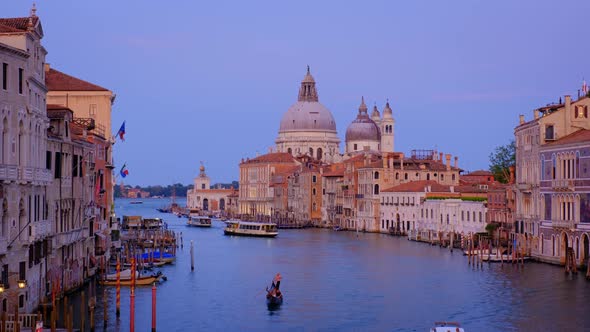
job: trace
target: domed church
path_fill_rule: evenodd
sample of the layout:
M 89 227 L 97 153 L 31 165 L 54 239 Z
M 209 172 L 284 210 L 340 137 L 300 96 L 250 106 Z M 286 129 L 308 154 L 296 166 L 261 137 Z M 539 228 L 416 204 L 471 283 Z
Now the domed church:
M 393 131 L 394 121 L 389 103 L 388 101 L 383 111 L 383 116 L 382 118 L 375 104 L 370 118 L 368 114 L 368 109 L 362 97 L 356 119 L 351 123 L 347 129 L 345 137 L 346 149 L 346 154 L 349 155 L 366 151 L 381 152 L 393 152 L 394 146 L 394 136 Z
M 299 90 L 298 101 L 290 107 L 284 115 L 281 121 L 278 135 L 276 141 L 277 152 L 286 152 L 296 156 L 305 154 L 328 163 L 334 162 L 340 158 L 339 144 L 340 140 L 337 135 L 335 120 L 331 112 L 323 105 L 319 101 L 315 81 L 308 66 L 306 75 L 303 79 Z

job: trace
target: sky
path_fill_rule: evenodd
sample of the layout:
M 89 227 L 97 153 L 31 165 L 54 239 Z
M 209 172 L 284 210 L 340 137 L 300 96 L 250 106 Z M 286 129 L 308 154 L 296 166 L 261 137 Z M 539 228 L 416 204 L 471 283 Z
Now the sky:
M 584 78 L 590 79 L 587 14 L 590 10 L 590 1 L 515 0 L 317 1 L 253 1 L 39 0 L 35 4 L 46 35 L 42 42 L 49 53 L 46 60 L 53 68 L 112 90 L 117 96 L 112 112 L 113 132 L 126 120 L 126 141 L 116 143 L 114 157 L 118 168 L 125 162 L 130 173 L 124 183 L 134 185 L 150 185 L 192 182 L 202 160 L 213 183 L 238 180 L 240 159 L 267 153 L 274 145 L 281 117 L 297 99 L 299 86 L 309 64 L 321 101 L 334 115 L 343 150 L 346 127 L 355 119 L 362 95 L 370 108 L 376 103 L 380 111 L 389 99 L 395 120 L 395 150 L 409 154 L 414 149 L 433 149 L 459 157 L 459 166 L 466 171 L 488 168 L 490 152 L 511 140 L 520 113 L 530 120 L 534 109 L 556 101 L 565 94 L 576 96 Z M 33 1 L 0 0 L 0 17 L 28 16 Z

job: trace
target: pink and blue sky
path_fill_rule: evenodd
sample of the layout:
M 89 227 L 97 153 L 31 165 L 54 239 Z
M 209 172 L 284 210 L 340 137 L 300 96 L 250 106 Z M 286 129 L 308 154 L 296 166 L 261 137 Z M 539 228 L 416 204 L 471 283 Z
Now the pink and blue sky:
M 118 166 L 126 163 L 130 173 L 125 182 L 134 185 L 189 183 L 198 172 L 199 161 L 204 161 L 213 182 L 227 182 L 238 179 L 238 163 L 244 158 L 267 152 L 274 142 L 282 115 L 296 100 L 300 82 L 309 64 L 316 80 L 320 100 L 335 116 L 339 135 L 343 141 L 346 128 L 355 117 L 362 95 L 371 108 L 375 102 L 381 110 L 388 98 L 395 114 L 395 150 L 408 153 L 413 149 L 433 149 L 459 156 L 459 166 L 468 171 L 488 168 L 488 155 L 495 147 L 511 141 L 519 113 L 531 118 L 533 109 L 556 101 L 565 94 L 576 96 L 584 77 L 590 82 L 588 1 L 512 0 L 487 1 L 471 0 L 439 1 L 202 1 L 38 0 L 37 7 L 45 32 L 44 45 L 49 52 L 47 60 L 54 68 L 110 89 L 118 94 L 112 115 L 114 133 L 126 119 L 126 142 L 116 144 L 115 161 Z M 12 0 L 0 3 L 0 17 L 28 16 L 32 1 Z

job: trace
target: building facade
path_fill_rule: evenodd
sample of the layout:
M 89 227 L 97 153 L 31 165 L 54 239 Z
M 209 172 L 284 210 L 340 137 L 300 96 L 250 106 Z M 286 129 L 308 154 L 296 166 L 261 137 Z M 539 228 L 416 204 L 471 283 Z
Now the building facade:
M 201 164 L 199 171 L 199 175 L 194 179 L 193 188 L 187 191 L 187 207 L 192 210 L 197 210 L 204 214 L 213 214 L 223 216 L 231 215 L 231 210 L 230 205 L 237 203 L 231 201 L 236 199 L 233 195 L 237 190 L 229 189 L 211 188 L 210 179 L 205 172 L 205 167 Z
M 49 261 L 52 226 L 48 213 L 48 200 L 46 188 L 51 181 L 51 173 L 45 168 L 46 133 L 49 123 L 46 113 L 46 91 L 43 67 L 47 53 L 41 42 L 44 35 L 40 20 L 33 9 L 28 17 L 12 18 L 0 18 L 0 123 L 0 218 L 1 222 L 0 249 L 1 281 L 5 288 L 2 301 L 2 309 L 10 310 L 17 306 L 20 311 L 29 312 L 39 304 L 46 294 L 46 273 Z M 17 286 L 17 281 L 26 281 L 26 286 L 21 289 Z

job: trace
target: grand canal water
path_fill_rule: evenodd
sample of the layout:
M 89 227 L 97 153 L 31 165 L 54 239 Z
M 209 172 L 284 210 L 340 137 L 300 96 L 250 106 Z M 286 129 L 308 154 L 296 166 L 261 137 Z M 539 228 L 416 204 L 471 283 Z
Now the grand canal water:
M 117 215 L 142 215 L 146 217 L 162 217 L 171 229 L 183 233 L 184 249 L 179 251 L 176 263 L 160 269 L 169 279 L 158 287 L 157 331 L 208 331 L 213 330 L 236 331 L 273 330 L 282 331 L 427 331 L 434 321 L 445 320 L 460 321 L 467 331 L 590 331 L 590 285 L 581 274 L 573 277 L 565 275 L 562 268 L 536 263 L 526 263 L 523 270 L 510 265 L 485 265 L 483 270 L 474 270 L 460 253 L 385 235 L 330 231 L 317 229 L 297 230 L 281 230 L 277 238 L 269 239 L 223 236 L 223 223 L 215 221 L 211 229 L 189 228 L 185 226 L 186 219 L 158 213 L 155 208 L 167 204 L 167 200 L 144 199 L 142 205 L 131 205 L 129 199 L 116 200 Z M 120 321 L 115 323 L 115 288 L 108 288 L 109 331 L 129 331 L 129 289 L 123 288 Z M 151 322 L 151 287 L 140 288 L 136 291 L 136 331 L 149 331 Z M 263 291 L 277 271 L 284 277 L 281 285 L 286 301 L 279 310 L 269 311 L 265 304 Z M 196 269 L 191 273 L 189 248 L 191 239 L 195 243 Z M 99 304 L 97 319 L 102 318 L 102 309 Z

